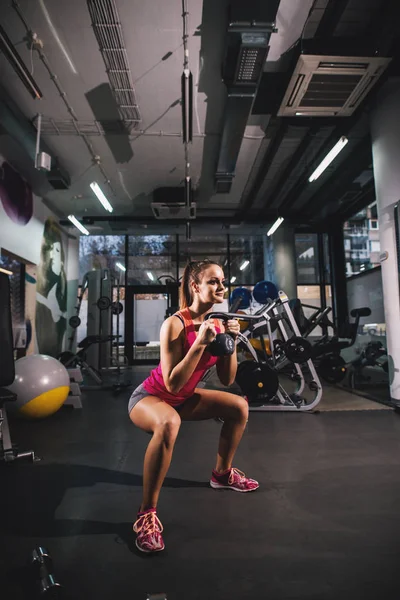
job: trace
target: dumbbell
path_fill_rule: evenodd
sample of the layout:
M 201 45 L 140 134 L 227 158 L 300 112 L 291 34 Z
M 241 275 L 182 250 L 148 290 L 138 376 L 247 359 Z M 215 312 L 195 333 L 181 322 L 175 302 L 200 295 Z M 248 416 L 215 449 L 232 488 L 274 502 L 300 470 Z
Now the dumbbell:
M 31 565 L 33 569 L 34 576 L 37 586 L 38 596 L 47 600 L 54 599 L 59 599 L 61 596 L 61 584 L 57 581 L 53 571 L 53 565 L 52 560 L 47 550 L 43 546 L 38 546 L 32 551 L 31 558 Z

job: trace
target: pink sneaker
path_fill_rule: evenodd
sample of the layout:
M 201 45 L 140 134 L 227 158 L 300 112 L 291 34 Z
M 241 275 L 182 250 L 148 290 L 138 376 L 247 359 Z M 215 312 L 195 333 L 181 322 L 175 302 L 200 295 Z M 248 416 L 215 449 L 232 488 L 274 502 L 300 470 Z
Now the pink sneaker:
M 163 530 L 163 527 L 156 514 L 156 509 L 154 508 L 138 514 L 138 517 L 133 526 L 133 531 L 137 533 L 136 544 L 137 548 L 141 551 L 147 553 L 162 551 L 165 547 L 163 539 L 161 534 Z
M 245 474 L 236 468 L 232 468 L 220 474 L 213 470 L 210 485 L 215 489 L 231 489 L 238 492 L 250 492 L 255 490 L 259 487 L 259 483 L 255 480 L 246 477 Z

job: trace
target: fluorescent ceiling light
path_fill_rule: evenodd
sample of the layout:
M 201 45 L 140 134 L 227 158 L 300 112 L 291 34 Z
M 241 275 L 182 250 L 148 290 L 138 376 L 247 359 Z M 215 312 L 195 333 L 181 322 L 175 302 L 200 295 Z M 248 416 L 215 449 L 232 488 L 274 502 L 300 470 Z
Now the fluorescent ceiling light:
M 282 223 L 284 220 L 284 218 L 283 217 L 279 217 L 267 232 L 267 236 L 271 236 L 278 228 Z
M 5 274 L 10 276 L 13 275 L 13 272 L 6 269 L 0 267 L 0 272 L 4 273 Z
M 323 172 L 335 158 L 348 142 L 348 138 L 342 136 L 339 140 L 322 161 L 320 164 L 311 175 L 307 181 L 311 182 L 315 181 Z
M 148 278 L 153 281 L 154 279 L 154 277 L 152 273 L 148 271 L 147 274 Z
M 92 190 L 95 194 L 100 202 L 103 206 L 108 212 L 113 212 L 113 208 L 108 200 L 97 183 L 95 182 L 91 182 L 90 186 Z
M 240 268 L 241 271 L 245 270 L 250 263 L 250 261 L 249 260 L 245 260 L 240 267 Z
M 74 225 L 74 226 L 84 234 L 87 235 L 89 235 L 89 231 L 77 220 L 75 216 L 71 215 L 69 215 L 68 218 Z
M 116 267 L 120 269 L 120 270 L 125 272 L 126 271 L 126 267 L 119 262 L 116 262 Z
M 234 283 L 236 280 L 237 279 L 236 276 L 232 276 L 230 282 L 230 283 Z

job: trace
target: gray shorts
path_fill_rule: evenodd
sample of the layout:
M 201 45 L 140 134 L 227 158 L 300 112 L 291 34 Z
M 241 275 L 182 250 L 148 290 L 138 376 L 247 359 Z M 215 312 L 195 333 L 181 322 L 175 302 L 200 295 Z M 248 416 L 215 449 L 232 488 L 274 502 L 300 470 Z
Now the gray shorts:
M 141 383 L 132 393 L 129 400 L 128 407 L 128 415 L 139 401 L 147 396 L 151 396 L 152 394 L 148 392 Z M 185 402 L 180 403 L 179 405 L 173 407 L 178 413 L 181 408 Z
M 144 387 L 141 383 L 132 393 L 129 400 L 128 407 L 128 415 L 137 403 L 145 397 L 151 395 Z

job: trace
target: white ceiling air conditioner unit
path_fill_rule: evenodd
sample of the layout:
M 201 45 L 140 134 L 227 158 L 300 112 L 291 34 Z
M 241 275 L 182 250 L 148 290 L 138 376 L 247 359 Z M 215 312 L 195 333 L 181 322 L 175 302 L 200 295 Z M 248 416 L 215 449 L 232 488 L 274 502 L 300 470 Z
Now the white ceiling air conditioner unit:
M 189 205 L 189 206 L 184 203 L 177 202 L 173 203 L 151 202 L 151 207 L 154 215 L 156 219 L 178 219 L 187 220 L 196 218 L 196 203 L 194 202 Z
M 278 116 L 306 116 L 339 117 L 351 115 L 385 70 L 390 62 L 391 58 L 373 57 L 354 57 L 314 55 L 307 55 L 301 54 L 299 58 L 288 87 L 278 112 Z

